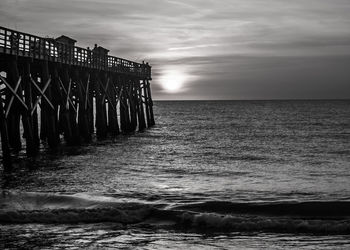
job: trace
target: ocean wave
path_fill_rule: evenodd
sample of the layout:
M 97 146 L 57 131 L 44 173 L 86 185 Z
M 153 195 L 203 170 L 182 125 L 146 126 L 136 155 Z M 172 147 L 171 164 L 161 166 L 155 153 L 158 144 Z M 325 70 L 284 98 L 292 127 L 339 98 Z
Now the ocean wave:
M 350 234 L 350 219 L 337 220 L 311 219 L 301 218 L 279 217 L 257 216 L 244 216 L 224 215 L 212 213 L 203 213 L 195 214 L 185 213 L 181 216 L 180 225 L 181 225 L 187 228 L 209 231 L 261 231 L 285 233 L 303 233 L 326 234 Z
M 26 210 L 8 211 L 0 212 L 0 223 L 57 223 L 61 224 L 80 223 L 88 223 L 111 222 L 116 222 L 126 224 L 132 224 L 140 222 L 149 216 L 151 209 L 146 206 L 140 206 L 127 209 L 114 208 L 78 209 L 56 209 L 34 210 Z
M 294 216 L 323 217 L 335 217 L 350 216 L 350 201 L 319 201 L 297 202 L 276 202 L 272 203 L 270 202 L 266 203 L 262 202 L 258 203 L 249 202 L 245 203 L 238 203 L 226 201 L 207 201 L 205 202 L 201 202 L 174 206 L 176 209 L 200 212 L 231 213 L 250 214 L 272 215 L 279 216 L 283 215 Z
M 135 223 L 142 221 L 150 214 L 153 208 L 151 205 L 145 203 L 129 202 L 121 202 L 116 199 L 111 197 L 93 196 L 84 194 L 70 195 L 55 194 L 35 193 L 9 193 L 4 195 L 0 200 L 0 223 L 83 223 L 106 222 Z
M 293 203 L 236 203 L 220 201 L 212 202 L 205 202 L 173 206 L 167 206 L 143 202 L 121 202 L 114 198 L 108 197 L 99 197 L 83 195 L 60 195 L 29 193 L 25 194 L 11 194 L 0 198 L 0 224 L 43 223 L 68 224 L 73 223 L 97 223 L 110 222 L 123 224 L 144 225 L 167 225 L 179 229 L 212 232 L 229 231 L 258 231 L 325 234 L 350 234 L 350 219 L 349 202 L 315 202 Z

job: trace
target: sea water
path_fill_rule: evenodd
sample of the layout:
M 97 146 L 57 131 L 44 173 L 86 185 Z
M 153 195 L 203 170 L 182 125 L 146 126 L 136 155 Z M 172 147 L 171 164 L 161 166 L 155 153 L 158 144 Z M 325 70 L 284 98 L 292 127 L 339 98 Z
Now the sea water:
M 350 247 L 350 101 L 169 101 L 154 103 L 156 126 L 143 132 L 92 143 L 81 147 L 63 147 L 53 152 L 43 146 L 41 155 L 35 159 L 27 159 L 23 153 L 18 156 L 11 173 L 1 172 L 0 225 L 0 249 L 24 248 L 31 249 L 247 249 L 345 249 Z

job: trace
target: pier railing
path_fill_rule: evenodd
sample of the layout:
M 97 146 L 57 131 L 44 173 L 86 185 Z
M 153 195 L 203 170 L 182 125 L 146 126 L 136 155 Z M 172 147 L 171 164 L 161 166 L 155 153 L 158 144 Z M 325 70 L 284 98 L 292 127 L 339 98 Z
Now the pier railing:
M 134 62 L 129 60 L 113 56 L 101 54 L 96 51 L 66 44 L 59 42 L 52 38 L 45 38 L 5 28 L 0 26 L 0 53 L 49 61 L 101 70 L 114 72 L 123 74 L 133 75 L 145 79 L 151 79 L 151 67 L 147 64 Z

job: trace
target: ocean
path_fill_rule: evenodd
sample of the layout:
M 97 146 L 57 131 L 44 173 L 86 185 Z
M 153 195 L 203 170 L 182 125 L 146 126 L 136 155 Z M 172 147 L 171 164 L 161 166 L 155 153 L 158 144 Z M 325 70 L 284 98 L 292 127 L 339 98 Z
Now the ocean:
M 42 145 L 40 156 L 35 159 L 27 159 L 23 152 L 19 154 L 11 173 L 1 172 L 0 225 L 0 249 L 265 249 L 350 249 L 350 101 L 301 101 L 154 101 L 156 125 L 144 132 L 91 143 L 80 147 L 63 147 L 54 152 Z

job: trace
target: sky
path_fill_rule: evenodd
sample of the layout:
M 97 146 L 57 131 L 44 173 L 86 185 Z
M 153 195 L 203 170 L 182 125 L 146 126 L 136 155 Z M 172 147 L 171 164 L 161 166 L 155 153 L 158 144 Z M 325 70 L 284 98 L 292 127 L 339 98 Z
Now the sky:
M 350 0 L 159 0 L 59 0 L 0 0 L 0 25 L 9 28 L 41 36 L 56 37 L 64 34 L 78 40 L 77 46 L 92 47 L 96 43 L 110 50 L 110 55 L 121 57 L 140 62 L 144 60 L 152 65 L 152 95 L 155 100 L 168 100 L 239 99 L 350 99 Z

